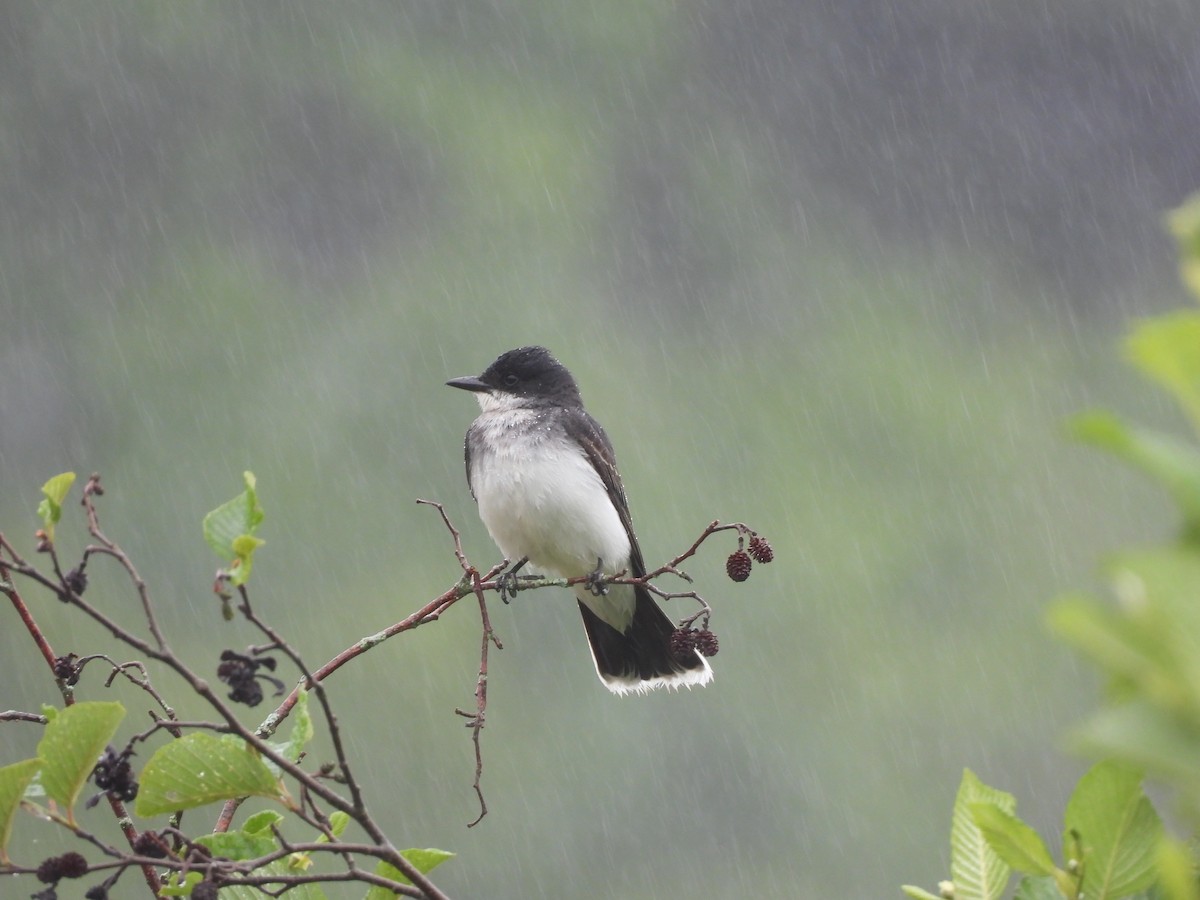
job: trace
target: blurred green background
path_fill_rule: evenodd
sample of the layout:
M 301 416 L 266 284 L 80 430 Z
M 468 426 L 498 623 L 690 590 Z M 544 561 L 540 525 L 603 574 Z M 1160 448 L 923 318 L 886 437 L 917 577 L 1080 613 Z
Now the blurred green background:
M 199 520 L 255 471 L 267 516 L 252 595 L 315 665 L 430 600 L 459 574 L 445 529 L 415 497 L 443 500 L 477 565 L 497 559 L 464 486 L 460 444 L 475 403 L 441 385 L 519 344 L 544 343 L 571 368 L 615 443 L 648 562 L 683 550 L 712 518 L 744 520 L 773 540 L 777 561 L 738 587 L 726 581 L 718 543 L 688 567 L 716 609 L 716 682 L 703 692 L 614 699 L 596 681 L 574 605 L 563 592 L 539 591 L 491 613 L 506 650 L 492 656 L 484 782 L 491 814 L 474 830 L 473 750 L 453 707 L 473 704 L 479 616 L 467 602 L 434 625 L 380 646 L 329 682 L 373 808 L 399 846 L 438 846 L 461 854 L 436 879 L 454 897 L 898 896 L 901 881 L 931 886 L 946 875 L 948 815 L 963 765 L 1020 798 L 1022 817 L 1049 834 L 1083 764 L 1059 753 L 1057 735 L 1094 702 L 1095 680 L 1044 634 L 1040 612 L 1057 590 L 1087 584 L 1104 550 L 1168 536 L 1175 523 L 1162 497 L 1110 460 L 1062 439 L 1063 416 L 1102 403 L 1172 428 L 1167 402 L 1123 368 L 1114 346 L 1128 318 L 1184 303 L 1159 215 L 1200 184 L 1194 131 L 1200 10 L 1168 0 L 986 3 L 792 0 L 172 3 L 90 2 L 0 6 L 0 529 L 31 556 L 40 484 L 58 471 L 102 472 L 104 527 L 138 562 L 175 646 L 201 670 L 256 636 L 220 618 Z M 31 709 L 58 696 L 14 619 L 0 626 L 1 708 Z M 105 636 L 33 588 L 26 592 L 58 653 L 107 650 Z M 137 623 L 135 597 L 114 569 L 95 564 L 88 599 Z M 61 843 L 49 826 L 23 819 L 14 856 L 32 862 Z M 124 699 L 140 729 L 146 701 L 89 673 L 83 696 Z M 32 753 L 38 729 L 14 724 L 0 730 L 4 762 Z M 68 559 L 86 542 L 71 501 L 58 541 Z M 181 714 L 203 712 L 174 690 Z

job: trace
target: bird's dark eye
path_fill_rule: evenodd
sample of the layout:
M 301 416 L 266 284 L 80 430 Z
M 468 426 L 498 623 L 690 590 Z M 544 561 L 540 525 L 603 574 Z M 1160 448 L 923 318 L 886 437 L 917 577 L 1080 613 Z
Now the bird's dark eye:
M 504 377 L 503 381 L 505 386 L 512 387 L 518 383 L 519 379 L 516 374 L 510 373 Z

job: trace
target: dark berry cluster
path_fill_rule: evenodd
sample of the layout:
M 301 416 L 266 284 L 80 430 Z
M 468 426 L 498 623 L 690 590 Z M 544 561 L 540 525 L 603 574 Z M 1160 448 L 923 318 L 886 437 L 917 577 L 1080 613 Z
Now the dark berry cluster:
M 209 880 L 198 882 L 194 887 L 191 894 L 192 900 L 217 900 L 218 896 L 218 886 L 216 882 Z
M 225 649 L 220 656 L 221 661 L 217 669 L 218 678 L 233 689 L 228 697 L 236 703 L 243 703 L 252 707 L 258 705 L 264 697 L 260 679 L 269 681 L 276 689 L 277 695 L 283 691 L 283 683 L 258 670 L 263 669 L 274 671 L 276 664 L 274 659 L 270 657 L 254 658 Z
M 77 596 L 82 596 L 86 590 L 88 583 L 88 578 L 83 566 L 81 565 L 68 571 L 63 579 L 66 586 Z
M 39 881 L 45 884 L 54 884 L 63 878 L 74 879 L 79 878 L 86 874 L 88 870 L 87 859 L 77 852 L 69 852 L 59 856 L 47 858 L 39 865 L 36 875 Z
M 739 549 L 729 556 L 726 563 L 726 569 L 728 577 L 735 582 L 743 582 L 749 577 L 752 566 L 752 559 L 745 550 Z
M 702 656 L 709 657 L 716 655 L 719 649 L 719 643 L 716 634 L 706 629 L 698 630 L 687 628 L 679 628 L 672 633 L 669 644 L 672 655 L 680 661 L 686 661 L 693 658 L 693 652 L 699 652 Z
M 77 684 L 81 673 L 81 668 L 78 663 L 79 657 L 74 652 L 55 658 L 53 666 L 54 675 L 69 687 Z
M 140 833 L 133 843 L 132 848 L 135 853 L 141 856 L 157 859 L 164 858 L 170 854 L 170 847 L 161 835 L 151 829 Z
M 715 656 L 719 650 L 719 642 L 715 633 L 706 629 L 696 633 L 696 649 L 702 656 L 709 657 Z
M 752 536 L 748 544 L 750 555 L 758 562 L 762 564 L 770 563 L 774 557 L 772 548 L 769 542 L 764 538 L 756 534 Z
M 754 533 L 748 543 L 749 552 L 741 547 L 729 556 L 726 563 L 726 569 L 728 577 L 735 582 L 744 582 L 749 576 L 754 561 L 764 564 L 771 562 L 774 558 L 773 549 L 767 540 Z
M 111 798 L 129 802 L 137 797 L 138 788 L 129 759 L 133 749 L 127 748 L 119 753 L 109 746 L 100 758 L 93 770 L 92 777 L 95 784 Z

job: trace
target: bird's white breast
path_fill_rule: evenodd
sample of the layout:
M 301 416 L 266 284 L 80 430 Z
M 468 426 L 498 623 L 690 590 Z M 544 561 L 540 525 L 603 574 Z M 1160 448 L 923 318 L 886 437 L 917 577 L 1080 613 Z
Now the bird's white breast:
M 512 562 L 527 556 L 535 568 L 565 577 L 585 575 L 596 569 L 598 559 L 609 574 L 626 567 L 630 549 L 628 536 L 598 474 L 578 447 L 557 429 L 547 429 L 546 412 L 524 409 L 486 409 L 472 427 L 479 439 L 472 443 L 471 482 L 481 517 L 496 544 Z

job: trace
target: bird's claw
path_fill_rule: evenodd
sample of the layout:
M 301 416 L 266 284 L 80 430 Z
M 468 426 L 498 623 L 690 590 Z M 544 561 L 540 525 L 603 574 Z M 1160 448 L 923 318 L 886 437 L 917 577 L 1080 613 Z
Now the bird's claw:
M 499 576 L 497 587 L 502 602 L 507 605 L 515 598 L 519 587 L 519 577 L 515 571 L 510 571 Z
M 520 586 L 520 579 L 517 572 L 529 561 L 527 556 L 518 562 L 512 569 L 497 578 L 497 589 L 503 603 L 507 605 L 515 598 Z
M 598 559 L 596 569 L 587 575 L 585 583 L 586 588 L 592 595 L 597 597 L 607 595 L 609 590 L 605 583 L 602 568 L 602 559 Z

